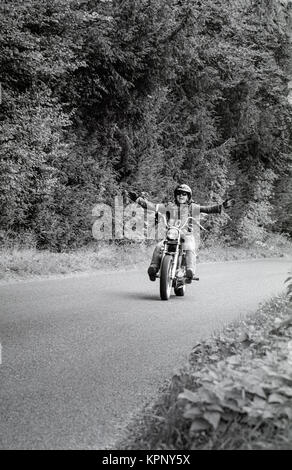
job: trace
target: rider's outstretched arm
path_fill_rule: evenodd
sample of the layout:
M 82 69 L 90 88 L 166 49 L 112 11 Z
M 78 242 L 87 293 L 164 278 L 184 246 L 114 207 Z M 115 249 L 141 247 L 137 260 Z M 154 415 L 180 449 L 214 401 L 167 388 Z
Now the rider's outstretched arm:
M 157 205 L 155 204 L 143 197 L 138 197 L 135 202 L 145 209 L 153 211 L 156 211 L 156 207 Z
M 213 213 L 221 214 L 223 209 L 228 209 L 233 205 L 234 201 L 233 199 L 228 198 L 221 204 L 217 204 L 205 206 L 200 206 L 200 212 L 208 214 L 215 214 Z
M 151 211 L 157 212 L 162 211 L 162 213 L 164 208 L 165 208 L 164 204 L 155 204 L 147 199 L 145 196 L 139 196 L 132 192 L 130 193 L 129 191 L 128 195 L 129 195 L 131 200 L 134 202 L 138 204 L 145 209 Z
M 222 204 L 216 204 L 212 205 L 200 205 L 200 212 L 208 214 L 213 214 L 218 213 L 216 214 L 221 214 L 222 210 Z

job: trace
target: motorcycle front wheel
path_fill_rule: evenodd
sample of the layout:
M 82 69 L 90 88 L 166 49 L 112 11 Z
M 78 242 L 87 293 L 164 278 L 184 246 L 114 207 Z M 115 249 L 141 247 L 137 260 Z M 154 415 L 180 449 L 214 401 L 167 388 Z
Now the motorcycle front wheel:
M 166 254 L 163 259 L 162 262 L 161 270 L 160 275 L 160 294 L 161 300 L 168 300 L 170 296 L 172 286 L 171 271 L 172 267 L 173 259 L 171 255 Z

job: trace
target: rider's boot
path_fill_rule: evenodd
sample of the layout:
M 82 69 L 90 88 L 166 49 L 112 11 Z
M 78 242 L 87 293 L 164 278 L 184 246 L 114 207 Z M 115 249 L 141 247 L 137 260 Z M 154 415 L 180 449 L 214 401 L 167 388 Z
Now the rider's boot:
M 161 257 L 161 248 L 159 243 L 155 248 L 153 254 L 150 266 L 149 267 L 147 272 L 148 272 L 149 277 L 150 281 L 155 281 L 156 279 L 156 275 L 159 269 Z
M 193 281 L 191 280 L 199 280 L 199 278 L 195 276 L 196 264 L 196 254 L 191 250 L 186 250 L 186 283 L 189 284 Z
M 191 283 L 193 279 L 193 270 L 189 268 L 186 271 L 186 282 L 187 284 L 191 284 Z
M 189 284 L 193 281 L 191 280 L 199 281 L 199 277 L 194 273 L 192 269 L 187 269 L 186 272 L 186 283 Z
M 147 273 L 148 271 L 149 279 L 150 281 L 154 281 L 156 280 L 156 276 L 158 269 L 157 265 L 151 264 L 149 267 Z

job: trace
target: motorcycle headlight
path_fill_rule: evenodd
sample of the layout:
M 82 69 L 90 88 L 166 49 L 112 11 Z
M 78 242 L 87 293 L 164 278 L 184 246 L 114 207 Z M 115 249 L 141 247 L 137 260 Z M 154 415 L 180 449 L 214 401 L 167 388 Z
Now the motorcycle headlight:
M 167 234 L 167 238 L 170 240 L 176 240 L 178 237 L 178 230 L 174 229 L 175 228 L 170 228 L 169 230 L 168 228 Z

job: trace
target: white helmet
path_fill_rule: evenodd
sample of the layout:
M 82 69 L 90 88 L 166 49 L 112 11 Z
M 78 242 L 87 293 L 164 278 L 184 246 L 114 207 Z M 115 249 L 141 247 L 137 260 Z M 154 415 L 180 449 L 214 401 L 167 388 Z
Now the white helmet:
M 192 197 L 192 191 L 190 187 L 188 185 L 184 184 L 181 184 L 177 186 L 174 191 L 174 196 L 176 200 L 176 198 L 178 193 L 180 192 L 184 192 L 188 194 L 188 200 L 190 201 Z

